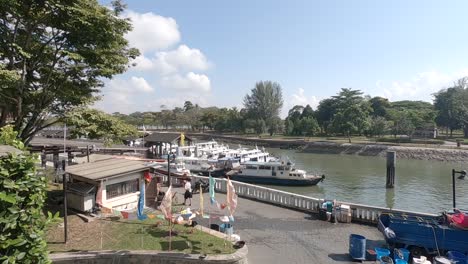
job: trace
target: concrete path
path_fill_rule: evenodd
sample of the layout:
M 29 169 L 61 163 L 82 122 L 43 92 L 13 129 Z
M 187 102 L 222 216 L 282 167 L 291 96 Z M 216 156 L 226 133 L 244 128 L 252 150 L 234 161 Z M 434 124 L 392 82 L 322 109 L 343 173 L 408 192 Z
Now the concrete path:
M 249 250 L 248 258 L 250 263 L 256 264 L 269 263 L 353 263 L 348 254 L 349 235 L 353 233 L 363 235 L 374 244 L 383 244 L 383 237 L 376 227 L 354 224 L 333 223 L 317 220 L 315 216 L 304 213 L 246 199 L 239 198 L 237 210 L 235 214 L 234 233 L 239 235 L 247 243 Z M 227 210 L 221 211 L 215 207 L 209 206 L 209 194 L 204 194 L 205 213 L 221 216 L 227 214 Z M 199 194 L 194 194 L 191 209 L 196 211 L 199 207 Z M 221 203 L 226 201 L 225 195 L 217 193 L 215 198 Z M 177 188 L 179 202 L 183 202 L 183 192 L 182 188 Z M 211 224 L 221 224 L 220 219 L 212 219 Z M 205 226 L 209 226 L 208 220 L 197 221 Z

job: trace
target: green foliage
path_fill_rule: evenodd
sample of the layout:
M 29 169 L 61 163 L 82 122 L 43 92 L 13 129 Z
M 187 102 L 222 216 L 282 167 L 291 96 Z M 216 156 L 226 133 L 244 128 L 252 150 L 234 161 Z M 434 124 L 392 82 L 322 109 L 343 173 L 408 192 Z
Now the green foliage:
M 452 87 L 440 91 L 434 95 L 434 106 L 437 111 L 436 122 L 439 126 L 446 127 L 450 132 L 451 137 L 454 129 L 463 128 L 465 137 L 468 137 L 468 77 L 459 79 Z
M 18 134 L 11 125 L 8 125 L 1 128 L 0 129 L 0 145 L 9 145 L 14 147 L 20 150 L 24 150 L 25 148 L 24 143 L 20 140 L 18 138 Z
M 312 136 L 316 134 L 320 129 L 317 121 L 314 117 L 315 113 L 309 104 L 305 107 L 297 105 L 288 111 L 288 116 L 285 123 L 286 134 L 291 135 L 300 136 L 298 135 L 306 136 L 304 135 Z
M 374 97 L 369 100 L 372 110 L 371 115 L 375 117 L 386 117 L 387 115 L 387 109 L 391 107 L 391 103 L 388 100 L 388 99 L 380 97 Z
M 42 212 L 46 197 L 47 181 L 45 177 L 37 175 L 35 167 L 36 158 L 29 154 L 13 155 L 0 157 L 0 228 L 1 232 L 0 237 L 0 263 L 49 263 L 46 242 L 44 238 L 44 232 L 47 225 L 59 216 L 50 214 L 46 217 Z
M 123 11 L 124 5 L 119 1 L 114 2 L 115 11 L 102 5 L 96 0 L 78 0 L 74 1 L 62 0 L 23 1 L 17 0 L 0 0 L 1 4 L 0 38 L 3 42 L 0 46 L 0 86 L 3 90 L 0 94 L 1 111 L 0 126 L 5 125 L 7 115 L 13 118 L 15 130 L 19 132 L 19 138 L 27 143 L 37 131 L 60 121 L 72 109 L 95 101 L 105 78 L 110 78 L 114 75 L 122 73 L 128 68 L 129 60 L 139 55 L 138 51 L 129 47 L 124 35 L 131 30 L 131 22 L 116 15 Z M 56 117 L 51 123 L 50 115 Z
M 79 109 L 72 112 L 67 115 L 67 125 L 71 126 L 75 129 L 72 130 L 72 136 L 78 137 L 81 136 L 85 136 L 90 139 L 100 139 L 104 140 L 104 144 L 108 146 L 114 143 L 120 143 L 124 137 L 137 135 L 137 130 L 134 126 L 127 124 L 111 115 L 95 109 L 83 108 L 84 109 Z
M 346 88 L 342 88 L 341 92 L 336 96 L 333 97 L 334 101 L 335 113 L 332 120 L 332 126 L 335 132 L 345 134 L 351 142 L 351 136 L 354 132 L 360 134 L 369 128 L 369 115 L 372 110 L 369 102 L 362 97 L 362 92 L 358 90 L 354 90 Z
M 246 110 L 249 117 L 258 120 L 263 120 L 268 128 L 271 129 L 276 126 L 274 123 L 274 119 L 279 117 L 280 111 L 283 105 L 282 91 L 281 87 L 278 83 L 270 81 L 261 81 L 256 83 L 255 88 L 251 89 L 251 94 L 247 94 L 244 98 L 244 106 Z
M 391 124 L 390 125 L 391 122 L 386 120 L 384 117 L 380 116 L 373 116 L 370 120 L 369 126 L 368 133 L 371 136 L 381 136 L 387 134 L 388 131 Z

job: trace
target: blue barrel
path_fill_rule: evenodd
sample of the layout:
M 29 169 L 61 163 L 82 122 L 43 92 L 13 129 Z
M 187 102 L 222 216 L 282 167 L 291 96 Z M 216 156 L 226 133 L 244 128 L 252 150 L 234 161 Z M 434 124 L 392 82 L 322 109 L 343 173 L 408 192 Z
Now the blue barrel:
M 224 233 L 228 235 L 232 235 L 233 233 L 233 228 L 231 224 L 228 223 L 224 223 L 220 225 L 220 232 Z
M 448 251 L 447 254 L 447 258 L 453 262 L 459 264 L 466 264 L 467 260 L 467 255 L 466 257 L 463 253 L 456 251 Z
M 366 238 L 363 236 L 355 234 L 351 234 L 349 238 L 349 253 L 351 257 L 352 258 L 356 260 L 365 260 L 366 254 Z
M 395 264 L 408 264 L 408 262 L 406 260 L 402 259 L 395 259 Z
M 409 250 L 408 250 L 404 248 L 397 248 L 399 249 L 394 249 L 394 258 L 395 260 L 400 259 L 402 259 L 406 261 L 407 262 L 409 261 L 409 257 L 410 253 Z
M 381 260 L 380 259 L 385 256 L 390 256 L 390 251 L 388 249 L 382 248 L 375 248 L 376 256 L 377 260 Z

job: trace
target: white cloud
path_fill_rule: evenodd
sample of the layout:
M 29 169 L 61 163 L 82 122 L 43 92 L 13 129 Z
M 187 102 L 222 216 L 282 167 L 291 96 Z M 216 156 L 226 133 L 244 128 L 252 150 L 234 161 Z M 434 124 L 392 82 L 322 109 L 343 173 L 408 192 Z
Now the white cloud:
M 182 71 L 188 71 L 197 70 L 204 71 L 209 68 L 209 63 L 204 54 L 198 49 L 192 49 L 185 45 L 180 45 L 177 49 L 167 52 L 161 52 L 157 54 L 157 60 L 164 62 Z
M 143 77 L 138 77 L 132 76 L 130 80 L 130 84 L 138 91 L 145 92 L 151 92 L 154 90 L 149 84 Z
M 293 93 L 290 98 L 289 103 L 292 107 L 296 105 L 299 105 L 306 106 L 308 103 L 315 111 L 320 101 L 316 96 L 312 96 L 308 98 L 305 94 L 305 90 L 303 88 L 299 88 L 297 93 Z
M 376 84 L 377 88 L 382 91 L 379 95 L 387 98 L 392 101 L 405 100 L 417 100 L 432 101 L 432 94 L 444 88 L 446 88 L 453 84 L 453 82 L 460 78 L 468 75 L 468 69 L 464 69 L 453 73 L 445 73 L 434 71 L 423 72 L 418 74 L 410 80 L 402 81 L 394 81 L 390 84 L 386 84 L 381 81 L 377 81 Z
M 288 98 L 286 99 L 281 113 L 281 117 L 283 118 L 287 117 L 288 113 L 289 110 L 296 105 L 301 105 L 305 107 L 306 105 L 310 105 L 314 110 L 316 110 L 321 99 L 315 96 L 313 96 L 307 97 L 303 88 L 300 88 Z
M 139 49 L 141 53 L 166 49 L 174 45 L 180 41 L 181 37 L 176 20 L 170 17 L 165 17 L 157 15 L 151 12 L 142 14 L 131 11 L 127 11 L 124 16 L 131 19 L 133 27 L 132 31 L 127 34 L 126 37 L 130 42 L 131 45 Z
M 139 13 L 132 11 L 127 11 L 124 16 L 131 19 L 134 29 L 126 35 L 130 45 L 139 49 L 142 54 L 130 63 L 136 65 L 124 76 L 107 82 L 103 90 L 103 101 L 96 103 L 98 107 L 108 112 L 117 112 L 127 113 L 138 111 L 154 110 L 159 109 L 161 104 L 171 108 L 175 106 L 181 106 L 184 100 L 189 100 L 200 105 L 206 105 L 211 95 L 211 82 L 208 76 L 202 73 L 211 67 L 211 63 L 200 49 L 190 47 L 182 43 L 178 44 L 181 38 L 177 23 L 173 18 L 160 16 L 153 13 Z M 157 93 L 152 86 L 157 87 Z M 147 80 L 154 82 L 150 84 Z
M 210 80 L 206 75 L 202 74 L 198 74 L 191 72 L 184 75 L 179 74 L 175 74 L 163 77 L 160 82 L 162 88 L 169 89 L 173 89 L 178 91 L 201 92 L 205 93 L 210 92 L 211 88 L 211 84 Z
M 152 60 L 148 58 L 143 55 L 140 55 L 132 61 L 133 62 L 131 63 L 135 65 L 130 69 L 138 71 L 143 71 L 150 70 L 154 68 L 154 65 Z
M 142 77 L 137 77 L 133 76 L 129 79 L 122 79 L 118 78 L 110 80 L 105 86 L 103 93 L 103 100 L 97 103 L 96 106 L 108 112 L 114 112 L 129 113 L 133 111 L 137 111 L 141 105 L 135 101 L 139 100 L 142 94 L 146 94 L 145 96 L 154 92 L 154 88 Z
M 178 48 L 170 51 L 161 51 L 156 53 L 154 58 L 149 58 L 143 55 L 139 56 L 132 62 L 137 65 L 132 69 L 143 71 L 148 70 L 152 70 L 161 75 L 167 75 L 179 72 L 196 71 L 204 71 L 208 69 L 211 63 L 207 60 L 206 56 L 198 49 L 193 49 L 185 45 L 180 45 Z

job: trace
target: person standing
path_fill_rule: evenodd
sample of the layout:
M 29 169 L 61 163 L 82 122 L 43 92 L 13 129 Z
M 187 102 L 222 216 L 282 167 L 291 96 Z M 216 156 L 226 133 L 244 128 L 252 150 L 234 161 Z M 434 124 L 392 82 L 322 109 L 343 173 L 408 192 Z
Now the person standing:
M 186 205 L 187 198 L 189 201 L 189 206 L 191 206 L 192 196 L 192 190 L 190 181 L 185 180 L 183 181 L 184 185 L 185 192 L 184 195 L 184 205 Z

